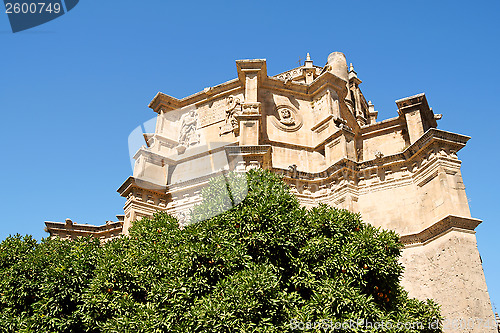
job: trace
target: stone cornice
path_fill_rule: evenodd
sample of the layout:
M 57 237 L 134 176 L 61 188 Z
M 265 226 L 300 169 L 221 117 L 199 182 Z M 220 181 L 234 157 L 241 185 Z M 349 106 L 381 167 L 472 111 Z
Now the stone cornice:
M 229 156 L 230 155 L 261 155 L 268 154 L 272 151 L 272 146 L 270 145 L 260 145 L 256 146 L 249 145 L 245 146 L 226 146 L 225 148 Z
M 126 211 L 131 207 L 138 208 L 139 206 L 141 211 L 146 211 L 152 214 L 156 211 L 160 210 L 161 211 L 166 209 L 167 200 L 166 199 L 164 200 L 165 204 L 163 207 L 159 205 L 145 201 L 141 200 L 137 200 L 136 198 L 128 198 L 124 206 L 124 210 Z M 142 190 L 146 192 L 148 191 L 146 190 L 140 189 Z
M 329 72 L 324 72 L 319 76 L 310 84 L 292 81 L 286 82 L 283 81 L 274 77 L 267 77 L 263 82 L 261 87 L 268 90 L 280 92 L 286 94 L 293 94 L 295 96 L 299 96 L 304 99 L 312 101 L 318 94 L 322 92 L 324 88 L 330 87 L 337 93 L 339 100 L 343 100 L 347 94 L 347 82 L 340 78 Z
M 69 224 L 64 223 L 66 222 L 62 222 L 44 221 L 48 231 L 61 231 L 78 234 L 80 233 L 91 234 L 109 233 L 115 231 L 121 232 L 123 225 L 123 221 L 109 222 L 103 225 L 98 226 L 87 224 L 75 224 L 77 223 Z
M 237 78 L 212 87 L 206 88 L 202 91 L 196 93 L 192 95 L 179 99 L 160 92 L 159 91 L 149 104 L 148 107 L 158 113 L 162 108 L 168 111 L 178 109 L 193 104 L 201 102 L 206 102 L 209 100 L 231 92 L 242 89 L 241 83 Z
M 273 76 L 272 77 L 279 79 L 280 76 L 284 76 L 289 73 L 293 73 L 295 71 L 299 72 L 298 71 L 302 72 L 302 70 L 314 70 L 321 73 L 323 69 L 323 67 L 315 65 L 314 65 L 311 67 L 305 67 L 303 64 L 302 66 L 296 67 L 292 69 L 280 73 Z M 303 74 L 301 73 L 291 77 L 293 79 L 300 77 L 303 77 Z
M 436 129 L 437 128 L 430 128 L 415 142 L 412 145 L 405 149 L 403 153 L 406 159 L 408 159 L 412 156 L 416 154 L 421 150 L 428 146 L 434 140 L 444 144 L 451 145 L 455 147 L 457 151 L 465 146 L 470 137 L 463 135 L 459 134 Z
M 202 91 L 196 93 L 192 95 L 179 99 L 160 92 L 158 92 L 148 106 L 156 112 L 159 113 L 161 109 L 168 111 L 181 108 L 198 103 L 204 103 L 212 99 L 220 97 L 236 90 L 242 90 L 246 84 L 243 78 L 245 72 L 254 71 L 259 73 L 259 87 L 266 89 L 275 90 L 291 93 L 298 95 L 306 99 L 312 99 L 326 87 L 331 87 L 338 93 L 339 100 L 343 100 L 347 94 L 347 82 L 333 74 L 329 72 L 323 72 L 309 84 L 293 81 L 285 82 L 279 79 L 275 76 L 267 76 L 266 59 L 252 59 L 248 60 L 236 60 L 238 78 L 223 83 L 216 86 L 206 88 Z
M 376 135 L 383 132 L 396 129 L 396 128 L 404 126 L 404 122 L 399 116 L 392 118 L 388 119 L 368 125 L 362 126 L 361 125 L 360 132 L 363 137 L 367 136 Z
M 348 89 L 347 86 L 347 82 L 333 74 L 329 72 L 324 72 L 313 81 L 309 86 L 307 92 L 314 96 L 318 92 L 326 85 L 331 85 L 338 94 L 339 100 L 343 100 L 346 97 Z
M 163 163 L 170 165 L 175 165 L 207 155 L 208 155 L 224 150 L 224 147 L 232 143 L 224 142 L 214 142 L 211 146 L 207 145 L 196 146 L 186 150 L 183 154 L 179 154 L 175 153 L 167 155 L 162 154 L 158 152 L 150 150 L 150 148 L 141 147 L 132 158 L 137 159 L 142 155 L 146 156 L 150 162 L 160 165 Z
M 142 147 L 134 154 L 133 159 L 137 160 L 140 156 L 144 156 L 147 158 L 148 162 L 158 165 L 162 165 L 162 163 L 171 164 L 175 164 L 175 161 L 174 161 L 168 157 L 162 155 L 156 152 L 151 151 L 150 148 L 146 148 Z
M 201 187 L 206 185 L 211 179 L 220 175 L 226 174 L 230 171 L 226 170 L 221 170 L 223 171 L 218 171 L 211 174 L 195 178 L 189 180 L 176 183 L 167 185 L 166 190 L 171 195 L 178 191 L 182 192 L 187 191 L 191 189 Z
M 416 95 L 397 100 L 396 103 L 398 107 L 398 112 L 402 117 L 407 113 L 418 109 L 422 117 L 422 121 L 424 122 L 424 129 L 431 127 L 436 128 L 437 124 L 434 113 L 428 104 L 426 97 L 424 93 L 421 93 Z
M 463 135 L 445 131 L 434 128 L 430 128 L 415 142 L 404 150 L 403 152 L 374 159 L 362 162 L 358 165 L 361 169 L 369 167 L 376 166 L 393 162 L 410 160 L 414 156 L 418 154 L 433 143 L 438 142 L 445 145 L 454 147 L 457 151 L 465 146 L 470 137 Z
M 421 105 L 424 107 L 429 108 L 428 103 L 425 96 L 425 93 L 420 93 L 415 95 L 403 98 L 395 101 L 396 105 L 397 103 L 399 113 L 402 114 L 417 105 Z
M 259 80 L 264 80 L 267 76 L 267 68 L 266 59 L 246 59 L 242 60 L 236 60 L 236 64 L 238 76 L 238 79 L 244 86 L 245 82 L 245 77 L 244 72 L 253 72 L 258 73 Z
M 345 158 L 338 161 L 324 170 L 319 172 L 304 172 L 299 170 L 298 174 L 298 178 L 307 181 L 321 181 L 337 171 L 345 168 L 354 172 L 358 172 L 364 170 L 375 167 L 378 168 L 389 168 L 389 165 L 397 163 L 405 163 L 409 162 L 434 143 L 438 142 L 443 146 L 453 146 L 457 151 L 465 145 L 469 137 L 462 135 L 431 128 L 418 140 L 413 144 L 405 149 L 403 152 L 366 161 L 358 162 Z M 278 173 L 286 175 L 288 171 L 286 169 L 272 168 Z M 316 147 L 303 147 L 313 151 Z M 336 134 L 335 138 L 340 134 Z
M 333 115 L 332 114 L 328 114 L 325 118 L 321 120 L 311 127 L 311 131 L 315 132 L 317 130 L 321 127 L 326 124 L 332 119 L 333 119 Z
M 354 138 L 355 134 L 352 130 L 345 126 L 341 126 L 343 127 L 337 129 L 325 138 L 319 142 L 315 143 L 311 146 L 303 145 L 296 143 L 292 143 L 273 140 L 266 140 L 270 143 L 282 147 L 291 147 L 298 148 L 310 151 L 315 151 L 322 147 L 323 147 L 336 139 L 342 135 Z
M 404 235 L 400 236 L 400 242 L 404 244 L 408 247 L 422 245 L 444 234 L 452 229 L 458 229 L 470 231 L 474 231 L 474 230 L 482 221 L 478 219 L 468 217 L 464 217 L 452 215 L 449 215 L 433 224 L 419 233 Z
M 149 147 L 151 146 L 150 141 L 152 139 L 156 139 L 160 142 L 168 147 L 174 147 L 180 143 L 178 141 L 167 137 L 161 134 L 157 133 L 144 133 L 143 135 L 147 144 L 148 148 Z
M 361 162 L 357 162 L 357 170 L 378 166 L 396 162 L 403 162 L 409 160 L 433 143 L 435 142 L 439 142 L 445 145 L 454 147 L 457 151 L 464 147 L 470 137 L 463 135 L 445 131 L 434 128 L 430 128 L 423 136 L 410 146 L 400 153 L 385 156 Z M 314 151 L 337 138 L 342 134 L 351 135 L 355 134 L 347 128 L 345 126 L 344 128 L 337 130 L 324 140 L 316 145 L 312 146 L 301 145 L 269 140 L 268 142 L 283 147 L 298 147 L 310 151 Z M 388 124 L 387 126 L 391 126 L 396 122 L 398 118 L 393 118 Z M 332 167 L 330 167 L 325 170 L 326 171 Z
M 126 197 L 129 192 L 134 188 L 138 188 L 142 190 L 147 191 L 161 195 L 165 195 L 166 191 L 166 186 L 161 186 L 157 184 L 144 180 L 138 179 L 134 177 L 130 176 L 117 190 L 120 195 Z
M 297 170 L 296 178 L 289 176 L 289 170 L 280 168 L 273 168 L 273 172 L 283 175 L 285 178 L 301 180 L 302 181 L 308 181 L 315 182 L 325 180 L 330 177 L 334 174 L 342 170 L 346 169 L 352 171 L 357 171 L 357 162 L 354 161 L 347 158 L 343 158 L 332 165 L 323 171 L 313 173 Z
M 286 83 L 276 78 L 272 77 L 267 77 L 263 82 L 261 88 L 286 94 L 294 94 L 294 96 L 299 96 L 304 99 L 312 100 L 313 96 L 309 95 L 307 90 L 309 85 L 305 83 L 290 81 Z

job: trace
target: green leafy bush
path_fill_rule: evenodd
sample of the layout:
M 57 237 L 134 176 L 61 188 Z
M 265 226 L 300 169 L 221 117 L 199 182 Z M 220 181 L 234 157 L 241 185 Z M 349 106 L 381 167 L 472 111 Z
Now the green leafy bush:
M 45 238 L 39 245 L 31 236 L 22 237 L 17 235 L 8 238 L 0 244 L 0 330 L 7 332 L 75 332 L 84 330 L 83 319 L 78 309 L 83 303 L 82 294 L 88 287 L 93 275 L 95 268 L 96 259 L 101 251 L 98 239 L 82 238 L 71 242 L 58 239 Z
M 100 246 L 96 240 L 86 238 L 71 242 L 45 239 L 39 245 L 30 237 L 11 236 L 0 244 L 0 327 L 7 331 L 48 332 L 289 332 L 295 329 L 312 328 L 319 323 L 330 326 L 352 324 L 341 332 L 440 332 L 439 324 L 441 319 L 438 306 L 431 299 L 424 302 L 409 298 L 399 282 L 403 269 L 398 261 L 402 247 L 396 233 L 375 228 L 362 222 L 359 215 L 322 205 L 310 210 L 300 207 L 297 200 L 278 176 L 265 171 L 252 171 L 244 176 L 233 174 L 214 180 L 202 194 L 204 201 L 192 211 L 192 219 L 202 221 L 180 229 L 176 219 L 164 213 L 134 223 L 129 236 L 116 239 Z M 222 214 L 206 219 L 223 204 L 232 207 L 221 195 L 231 188 L 231 200 L 237 203 L 248 187 L 248 194 L 240 204 Z M 378 322 L 394 328 L 373 328 Z M 397 329 L 398 323 L 407 324 Z

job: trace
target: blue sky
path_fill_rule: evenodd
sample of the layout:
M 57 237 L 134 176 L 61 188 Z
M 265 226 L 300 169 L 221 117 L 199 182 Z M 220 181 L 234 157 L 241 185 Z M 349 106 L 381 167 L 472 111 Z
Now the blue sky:
M 0 194 L 2 221 L 0 240 L 14 233 L 31 234 L 39 239 L 46 236 L 43 230 L 45 220 L 63 221 L 67 216 L 80 223 L 101 224 L 121 213 L 124 201 L 115 191 L 131 173 L 127 143 L 129 132 L 155 115 L 147 106 L 158 90 L 179 98 L 236 77 L 235 59 L 267 58 L 268 74 L 272 75 L 297 66 L 297 61 L 309 52 L 316 65 L 324 65 L 329 52 L 341 50 L 354 65 L 366 98 L 373 101 L 381 119 L 396 116 L 395 100 L 424 91 L 433 110 L 444 115 L 438 128 L 471 136 L 469 143 L 459 154 L 472 216 L 484 221 L 477 229 L 477 238 L 491 299 L 500 310 L 499 226 L 497 217 L 499 180 L 496 170 L 499 164 L 498 142 L 499 107 L 495 100 L 500 94 L 499 74 L 500 1 L 355 1 L 285 1 L 171 2 L 155 0 L 118 2 L 82 0 L 72 11 L 53 21 L 30 30 L 12 34 L 6 13 L 0 13 L 0 111 L 2 122 L 0 134 L 2 184 Z

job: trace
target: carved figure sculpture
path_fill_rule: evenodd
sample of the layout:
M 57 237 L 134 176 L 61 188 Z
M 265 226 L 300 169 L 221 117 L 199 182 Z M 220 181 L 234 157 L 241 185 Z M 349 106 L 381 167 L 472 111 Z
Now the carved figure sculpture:
M 237 112 L 237 107 L 241 105 L 241 102 L 239 98 L 233 96 L 229 96 L 227 99 L 227 103 L 228 107 L 226 110 L 226 117 L 224 125 L 220 128 L 220 135 L 226 134 L 232 132 L 236 130 L 238 130 L 239 125 L 237 119 L 235 118 L 236 110 Z
M 179 144 L 185 146 L 193 145 L 199 142 L 199 139 L 196 132 L 197 122 L 197 116 L 195 110 L 192 110 L 185 114 L 181 118 L 181 128 L 179 138 Z

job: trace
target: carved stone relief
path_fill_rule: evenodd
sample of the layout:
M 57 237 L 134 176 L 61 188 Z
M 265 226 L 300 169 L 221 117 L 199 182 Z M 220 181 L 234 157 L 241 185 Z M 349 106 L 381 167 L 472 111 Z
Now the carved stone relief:
M 237 132 L 239 128 L 238 122 L 235 116 L 241 108 L 241 101 L 238 97 L 230 96 L 226 99 L 225 121 L 224 125 L 220 127 L 220 136 L 231 132 Z
M 226 103 L 227 103 L 226 99 L 218 99 L 202 105 L 198 108 L 199 122 L 199 129 L 207 126 L 224 120 L 225 118 Z
M 296 131 L 301 128 L 302 124 L 303 124 L 303 120 L 301 116 L 294 107 L 286 105 L 280 105 L 276 107 L 276 112 L 277 116 L 272 118 L 273 125 L 279 129 L 284 131 L 291 132 Z
M 302 75 L 302 69 L 294 69 L 296 70 L 291 70 L 281 74 L 281 75 L 275 77 L 278 78 L 280 80 L 285 81 L 285 83 L 287 83 L 298 77 Z
M 197 130 L 198 120 L 198 116 L 195 110 L 192 110 L 182 116 L 180 120 L 181 122 L 181 127 L 178 140 L 179 144 L 178 149 L 179 153 L 183 153 L 187 147 L 198 144 L 200 142 L 200 138 Z

